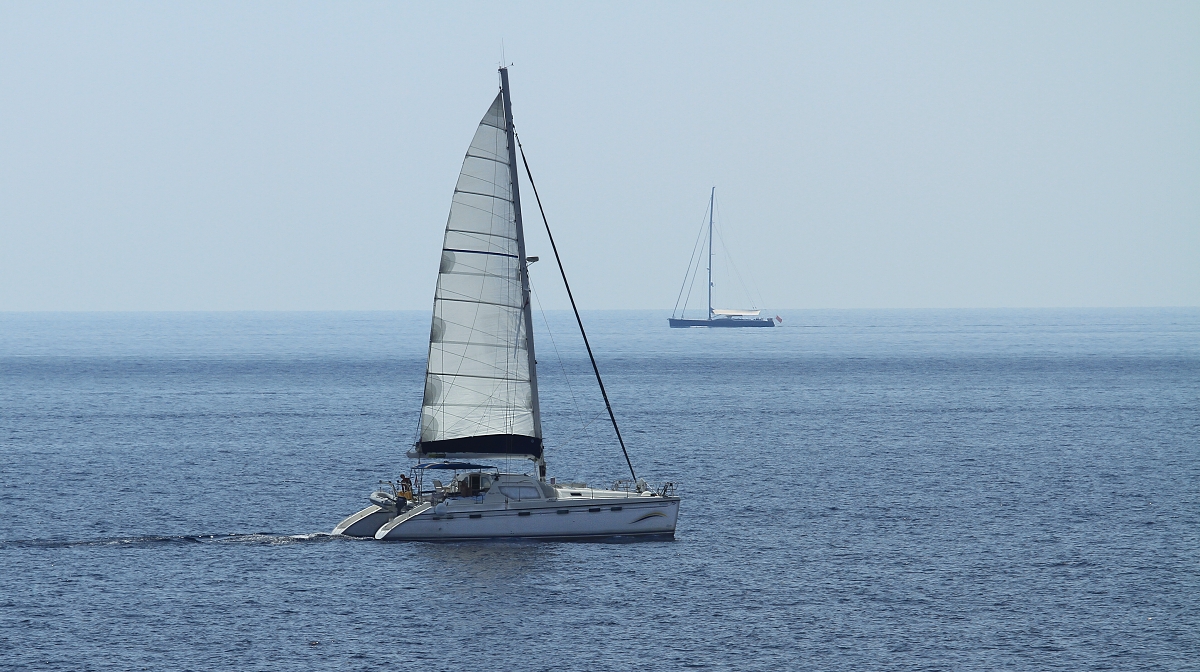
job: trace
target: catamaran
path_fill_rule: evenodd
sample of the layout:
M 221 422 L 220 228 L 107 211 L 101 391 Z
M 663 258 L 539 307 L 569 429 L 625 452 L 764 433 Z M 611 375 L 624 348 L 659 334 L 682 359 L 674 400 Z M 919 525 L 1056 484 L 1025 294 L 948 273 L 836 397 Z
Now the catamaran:
M 711 327 L 775 327 L 775 319 L 782 323 L 782 317 L 768 318 L 758 317 L 762 311 L 755 309 L 714 309 L 712 304 L 713 230 L 713 215 L 715 200 L 715 186 L 710 193 L 707 243 L 708 253 L 708 272 L 707 287 L 708 307 L 705 319 L 686 319 L 684 312 L 678 311 L 678 301 L 669 322 L 670 328 Z M 690 262 L 684 281 L 684 287 L 688 287 L 690 275 L 694 279 L 692 262 Z M 684 301 L 684 311 L 686 311 L 686 301 Z M 683 296 L 683 288 L 679 294 Z
M 485 114 L 466 153 L 451 203 L 434 298 L 424 393 L 417 439 L 407 457 L 416 461 L 407 475 L 370 494 L 371 505 L 339 522 L 332 534 L 386 540 L 441 540 L 515 537 L 519 538 L 674 537 L 680 501 L 671 482 L 654 489 L 636 475 L 614 415 L 545 216 L 541 214 L 601 392 L 631 476 L 605 489 L 546 477 L 527 266 L 537 258 L 526 256 L 517 164 L 519 141 L 514 130 L 507 68 L 500 67 L 500 91 Z M 522 160 L 536 198 L 537 192 L 522 150 Z

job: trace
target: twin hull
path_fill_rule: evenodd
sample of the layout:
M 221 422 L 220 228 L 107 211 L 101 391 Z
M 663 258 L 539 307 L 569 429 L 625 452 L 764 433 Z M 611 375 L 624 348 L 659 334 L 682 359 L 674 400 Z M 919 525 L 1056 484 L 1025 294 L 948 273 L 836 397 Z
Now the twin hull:
M 678 497 L 630 497 L 569 499 L 529 502 L 510 502 L 503 508 L 471 501 L 450 501 L 436 508 L 425 503 L 389 519 L 389 514 L 378 506 L 371 506 L 346 519 L 333 533 L 351 536 L 371 536 L 384 540 L 434 540 L 500 538 L 549 538 L 572 539 L 633 536 L 670 537 L 674 534 L 680 501 Z

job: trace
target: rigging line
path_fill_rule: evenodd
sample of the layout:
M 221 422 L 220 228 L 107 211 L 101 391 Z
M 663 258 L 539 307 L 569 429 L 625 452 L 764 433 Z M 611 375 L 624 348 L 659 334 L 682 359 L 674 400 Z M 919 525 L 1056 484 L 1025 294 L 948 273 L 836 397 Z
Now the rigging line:
M 684 301 L 683 313 L 685 314 L 687 305 L 690 300 L 690 295 L 694 289 L 695 282 L 702 260 L 702 244 L 705 228 L 705 223 L 710 205 L 706 207 L 697 235 L 693 250 L 693 256 L 695 260 L 694 269 L 689 261 L 689 268 L 692 272 L 692 278 L 689 284 L 685 274 L 685 283 L 688 289 L 688 293 Z M 680 317 L 685 317 L 682 313 Z
M 683 311 L 680 317 L 684 317 L 686 313 L 686 308 L 690 299 L 690 295 L 694 289 L 694 285 L 698 272 L 700 258 L 697 258 L 697 263 L 694 269 L 690 268 L 692 272 L 690 283 L 688 280 L 686 275 L 685 278 L 685 286 L 687 287 L 688 291 L 683 303 Z
M 687 304 L 690 300 L 690 295 L 694 289 L 695 280 L 698 276 L 699 268 L 703 260 L 702 256 L 696 255 L 696 263 L 694 269 L 692 269 L 692 279 L 689 284 L 685 275 L 685 282 L 688 288 L 688 293 L 684 301 L 683 313 L 681 317 L 685 317 Z M 697 246 L 702 239 L 705 229 L 706 219 L 708 219 L 709 211 L 710 206 L 706 206 L 705 216 L 702 220 L 700 228 L 698 233 Z M 711 315 L 706 315 L 706 319 L 710 319 Z M 694 248 L 694 253 L 697 249 L 702 250 L 702 248 Z
M 749 276 L 751 288 L 754 290 L 754 296 L 752 296 L 752 302 L 756 297 L 758 301 L 758 305 L 757 307 L 765 305 L 761 291 L 757 284 L 756 278 L 753 272 L 754 264 L 748 267 L 747 274 Z M 739 281 L 741 277 L 739 272 Z M 745 291 L 749 292 L 749 288 Z M 737 270 L 735 266 L 735 273 Z
M 564 449 L 568 446 L 575 440 L 581 437 L 592 424 L 602 415 L 603 411 L 597 411 L 587 423 L 569 437 L 565 442 L 561 444 L 560 448 Z M 590 438 L 590 432 L 589 435 L 585 438 Z
M 687 295 L 683 300 L 683 312 L 679 317 L 685 317 L 687 304 L 690 300 L 690 294 L 694 288 L 694 284 L 699 267 L 701 258 L 696 254 L 699 249 L 703 234 L 703 226 L 701 226 L 696 239 L 689 264 L 680 293 L 682 295 L 685 288 L 687 289 Z M 676 306 L 678 306 L 678 297 L 677 302 Z M 691 278 L 689 281 L 689 273 Z M 672 315 L 674 318 L 674 310 Z
M 673 310 L 672 317 L 674 317 L 680 301 L 683 295 L 684 289 L 688 287 L 688 278 L 692 273 L 692 267 L 695 260 L 697 250 L 703 234 L 703 224 L 699 231 L 690 257 L 688 266 L 685 275 L 684 282 L 677 297 L 677 301 Z M 686 300 L 683 307 L 686 312 Z M 690 299 L 690 290 L 689 297 Z
M 545 315 L 543 306 L 540 301 L 540 297 L 537 293 L 532 281 L 532 276 L 530 276 L 530 284 L 531 290 L 538 305 L 539 312 L 543 318 L 543 321 L 546 327 L 546 332 L 550 339 L 563 375 L 568 387 L 574 407 L 576 412 L 577 420 L 581 420 L 582 414 L 568 374 L 561 356 L 551 332 L 548 320 Z
M 729 247 L 726 243 L 719 229 L 715 233 L 722 243 L 722 251 L 724 259 L 732 270 L 734 275 L 737 279 L 745 295 L 752 304 L 754 303 L 754 298 L 741 275 L 739 270 L 734 262 L 730 252 Z M 751 306 L 756 308 L 759 306 Z
M 752 303 L 752 305 L 757 297 L 757 305 L 752 306 L 756 308 L 764 305 L 763 296 L 757 285 L 753 272 L 753 265 L 747 269 L 754 292 L 752 293 L 740 273 L 740 269 L 737 267 L 732 258 L 731 246 L 724 241 L 720 223 L 722 220 L 718 219 L 717 235 L 721 238 L 723 251 L 729 264 L 746 294 Z M 719 209 L 719 203 L 715 206 Z
M 558 251 L 548 224 L 541 201 L 519 138 L 514 132 L 514 136 L 520 149 L 523 163 L 533 191 L 559 268 L 586 348 L 607 410 L 626 461 L 635 482 L 637 478 L 622 437 L 593 354 L 578 310 L 573 298 Z
M 723 253 L 729 265 L 742 288 L 744 293 L 751 304 L 751 308 L 758 308 L 761 301 L 761 294 L 758 298 L 760 301 L 756 304 L 755 299 L 746 284 L 738 268 L 733 259 L 732 247 L 723 239 L 722 227 L 717 229 L 717 234 L 721 240 Z

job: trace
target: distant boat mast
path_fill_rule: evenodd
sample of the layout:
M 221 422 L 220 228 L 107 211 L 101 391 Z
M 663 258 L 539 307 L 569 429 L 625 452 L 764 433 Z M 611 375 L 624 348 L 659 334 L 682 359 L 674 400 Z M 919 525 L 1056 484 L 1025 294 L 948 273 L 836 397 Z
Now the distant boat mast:
M 713 320 L 712 295 L 712 290 L 713 286 L 712 277 L 713 245 L 712 235 L 713 233 L 713 206 L 715 198 L 715 185 L 710 193 L 709 226 L 709 236 L 708 287 L 708 309 L 707 320 Z

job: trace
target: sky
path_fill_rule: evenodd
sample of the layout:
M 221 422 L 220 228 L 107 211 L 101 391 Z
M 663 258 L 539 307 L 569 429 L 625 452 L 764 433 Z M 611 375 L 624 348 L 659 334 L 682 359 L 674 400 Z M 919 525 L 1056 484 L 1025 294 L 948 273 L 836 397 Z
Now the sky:
M 669 309 L 674 305 L 714 185 L 727 257 L 719 248 L 715 295 L 719 306 L 785 309 L 1200 306 L 1200 2 L 575 3 L 0 2 L 0 311 L 379 310 L 430 309 L 452 189 L 467 145 L 498 88 L 497 65 L 510 63 L 514 117 L 577 299 L 583 309 Z M 530 272 L 545 309 L 568 306 L 551 262 Z M 523 184 L 529 255 L 551 256 L 528 185 Z M 747 298 L 728 273 L 727 258 L 757 291 Z

